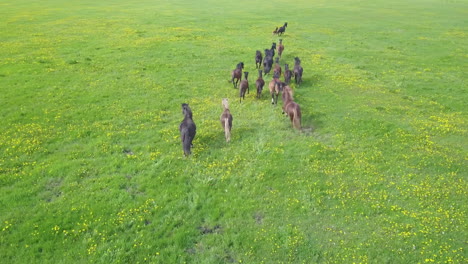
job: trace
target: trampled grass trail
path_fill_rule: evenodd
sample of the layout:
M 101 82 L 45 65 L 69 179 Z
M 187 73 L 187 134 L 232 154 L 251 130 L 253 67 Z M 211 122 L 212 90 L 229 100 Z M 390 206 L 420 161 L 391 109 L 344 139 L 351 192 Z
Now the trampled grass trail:
M 463 263 L 467 261 L 467 126 L 467 47 L 466 3 L 462 1 L 267 1 L 255 2 L 183 1 L 96 1 L 56 2 L 5 1 L 0 4 L 0 175 L 0 256 L 4 263 L 329 263 Z M 304 71 L 302 85 L 292 84 L 295 100 L 301 106 L 303 131 L 294 131 L 288 118 L 281 114 L 281 101 L 273 107 L 267 87 L 273 75 L 266 75 L 262 99 L 255 99 L 255 51 L 267 49 L 281 38 L 285 47 L 280 65 L 294 65 L 294 57 L 300 57 Z M 178 129 L 182 118 L 181 103 L 189 103 L 197 129 L 191 156 L 184 158 Z M 249 73 L 250 92 L 240 104 L 238 91 L 229 83 L 231 70 L 241 61 Z M 228 98 L 234 119 L 230 144 L 226 143 L 220 121 L 222 98 Z M 271 34 L 274 28 L 288 22 L 286 33 L 280 37 Z

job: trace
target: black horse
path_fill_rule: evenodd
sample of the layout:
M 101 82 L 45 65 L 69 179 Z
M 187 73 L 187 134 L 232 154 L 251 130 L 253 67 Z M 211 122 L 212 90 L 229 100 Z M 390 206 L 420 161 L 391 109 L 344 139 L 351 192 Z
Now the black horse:
M 257 50 L 256 53 L 255 59 L 256 63 L 256 68 L 260 69 L 262 63 L 263 57 L 261 51 Z
M 283 26 L 279 28 L 277 33 L 279 37 L 281 35 L 285 32 L 285 31 L 288 24 L 286 21 Z
M 187 156 L 191 154 L 191 147 L 193 146 L 192 142 L 196 134 L 196 126 L 192 119 L 192 112 L 188 104 L 184 103 L 182 105 L 182 112 L 184 116 L 184 120 L 181 123 L 179 128 L 183 147 L 184 155 Z
M 265 77 L 270 71 L 272 67 L 273 63 L 273 55 L 272 50 L 268 49 L 265 49 L 265 56 L 263 60 L 264 72 Z

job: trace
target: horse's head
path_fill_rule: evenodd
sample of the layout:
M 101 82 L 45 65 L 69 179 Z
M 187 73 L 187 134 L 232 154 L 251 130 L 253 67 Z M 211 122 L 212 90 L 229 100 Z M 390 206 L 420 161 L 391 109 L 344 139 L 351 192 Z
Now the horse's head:
M 295 64 L 297 64 L 297 65 L 301 63 L 300 59 L 298 58 L 300 57 L 295 57 L 294 60 L 295 60 Z
M 280 81 L 279 80 L 279 73 L 278 72 L 274 72 L 274 74 L 273 78 L 275 81 L 276 82 Z
M 187 103 L 183 103 L 182 106 L 182 113 L 185 117 L 187 114 L 191 115 L 191 113 L 192 113 L 190 108 L 188 104 Z
M 222 100 L 222 104 L 224 108 L 225 109 L 229 109 L 229 107 L 228 98 L 223 98 Z
M 245 71 L 244 74 L 246 80 L 247 80 L 249 72 Z
M 277 78 L 272 79 L 274 80 L 275 84 L 275 89 L 278 93 L 279 92 L 283 91 L 283 85 L 285 85 L 285 83 L 284 83 L 280 80 Z M 276 74 L 275 75 L 276 77 Z

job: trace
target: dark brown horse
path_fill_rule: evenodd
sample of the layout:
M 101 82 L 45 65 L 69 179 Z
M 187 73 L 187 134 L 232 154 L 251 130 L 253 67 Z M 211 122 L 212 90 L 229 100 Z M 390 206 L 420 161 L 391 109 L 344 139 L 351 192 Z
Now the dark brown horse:
M 259 75 L 258 79 L 257 79 L 255 84 L 257 89 L 257 98 L 259 99 L 261 98 L 261 94 L 264 86 L 265 84 L 265 82 L 263 78 L 262 77 L 262 70 L 259 70 Z
M 181 123 L 179 127 L 180 134 L 183 147 L 184 155 L 187 156 L 191 154 L 191 147 L 193 146 L 192 142 L 196 134 L 196 126 L 192 119 L 192 112 L 188 104 L 184 103 L 182 105 L 182 112 L 184 116 L 184 120 Z
M 221 124 L 225 132 L 225 136 L 226 142 L 230 142 L 231 135 L 232 123 L 233 118 L 230 112 L 227 98 L 222 99 L 222 103 L 224 110 L 220 118 Z
M 293 74 L 291 70 L 289 70 L 289 65 L 287 64 L 285 64 L 285 68 L 284 73 L 284 78 L 286 83 L 289 84 L 291 80 Z
M 300 59 L 297 57 L 295 57 L 294 75 L 295 79 L 295 83 L 299 85 L 302 83 L 303 68 L 302 68 Z
M 276 57 L 275 59 L 275 63 L 273 71 L 274 73 L 274 75 L 278 75 L 278 77 L 281 77 L 282 70 L 280 65 L 279 62 L 279 57 Z
M 242 76 L 242 69 L 244 68 L 244 64 L 245 63 L 241 62 L 237 64 L 236 69 L 233 70 L 231 74 L 232 79 L 231 80 L 234 86 L 234 88 L 238 88 L 237 87 L 239 80 L 241 80 Z M 236 79 L 235 83 L 234 80 L 234 79 Z
M 285 96 L 287 96 L 293 100 L 293 91 L 291 87 L 286 83 L 281 81 L 282 80 L 276 79 L 275 81 L 275 85 L 277 86 L 276 90 L 280 90 L 278 91 L 282 92 L 282 97 L 284 103 L 285 100 Z
M 240 86 L 240 101 L 241 103 L 242 99 L 245 99 L 245 96 L 246 90 L 248 94 L 249 92 L 248 74 L 248 72 L 244 72 L 245 79 L 241 81 Z

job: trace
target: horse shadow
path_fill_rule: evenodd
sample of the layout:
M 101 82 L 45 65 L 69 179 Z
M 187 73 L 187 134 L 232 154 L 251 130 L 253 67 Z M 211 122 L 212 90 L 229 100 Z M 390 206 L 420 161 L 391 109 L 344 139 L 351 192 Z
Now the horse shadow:
M 326 115 L 325 113 L 317 112 L 314 113 L 305 115 L 303 114 L 301 122 L 302 123 L 302 127 L 301 131 L 307 136 L 310 136 L 315 132 L 320 129 L 323 125 L 323 120 Z

